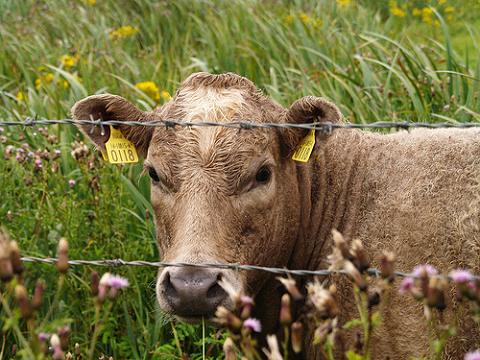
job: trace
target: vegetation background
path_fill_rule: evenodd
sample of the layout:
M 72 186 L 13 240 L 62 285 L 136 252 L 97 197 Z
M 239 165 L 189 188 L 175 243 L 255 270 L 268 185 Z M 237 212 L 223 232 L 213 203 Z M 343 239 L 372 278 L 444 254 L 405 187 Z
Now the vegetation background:
M 223 72 L 230 71 L 249 77 L 270 96 L 286 106 L 299 97 L 310 94 L 325 96 L 337 103 L 348 120 L 353 122 L 394 121 L 475 121 L 480 119 L 480 75 L 479 49 L 480 0 L 442 0 L 381 1 L 371 0 L 262 0 L 203 1 L 95 0 L 0 0 L 0 119 L 24 121 L 26 117 L 55 119 L 68 117 L 71 106 L 84 96 L 105 92 L 120 94 L 144 109 L 150 109 L 169 100 L 181 80 L 195 71 Z M 122 258 L 128 260 L 158 260 L 149 201 L 149 181 L 142 173 L 142 165 L 116 166 L 104 163 L 90 145 L 86 149 L 80 142 L 85 140 L 73 126 L 62 125 L 45 128 L 0 127 L 0 222 L 20 244 L 24 255 L 55 256 L 59 237 L 69 239 L 71 259 Z M 97 355 L 108 354 L 117 359 L 176 359 L 187 353 L 191 359 L 201 358 L 204 342 L 210 358 L 221 357 L 221 334 L 212 329 L 203 337 L 201 328 L 172 322 L 157 310 L 154 289 L 156 272 L 150 268 L 123 268 L 114 270 L 129 278 L 131 285 L 115 304 L 97 347 Z M 67 323 L 72 327 L 72 343 L 87 344 L 90 336 L 94 309 L 90 298 L 88 281 L 91 267 L 72 268 L 54 315 L 45 325 L 45 332 Z M 27 279 L 43 278 L 48 282 L 44 313 L 52 303 L 57 271 L 48 265 L 27 265 Z M 1 343 L 7 359 L 15 341 L 0 309 Z M 27 282 L 30 291 L 35 284 Z

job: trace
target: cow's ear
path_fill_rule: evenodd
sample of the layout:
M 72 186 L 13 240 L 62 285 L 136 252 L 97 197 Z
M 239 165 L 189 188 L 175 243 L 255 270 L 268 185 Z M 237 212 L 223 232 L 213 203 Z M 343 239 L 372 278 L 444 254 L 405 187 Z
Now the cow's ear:
M 329 101 L 323 98 L 312 96 L 305 96 L 295 101 L 286 112 L 285 118 L 285 122 L 293 124 L 318 123 L 338 123 L 342 122 L 342 115 L 338 107 Z M 308 134 L 308 130 L 300 129 L 287 129 L 283 135 L 283 146 L 286 154 L 291 154 L 295 149 L 303 138 Z M 317 131 L 316 138 L 323 136 L 325 135 Z
M 142 111 L 125 99 L 119 96 L 110 94 L 102 94 L 87 97 L 77 102 L 71 109 L 73 119 L 78 120 L 100 120 L 135 121 L 146 122 L 153 119 L 153 113 Z M 138 126 L 120 125 L 116 126 L 128 140 L 134 144 L 140 156 L 145 157 L 147 153 L 149 144 L 153 133 L 153 127 L 145 126 Z M 85 135 L 89 137 L 95 144 L 99 148 L 103 150 L 110 136 L 110 130 L 109 126 L 101 126 L 86 124 L 77 125 Z

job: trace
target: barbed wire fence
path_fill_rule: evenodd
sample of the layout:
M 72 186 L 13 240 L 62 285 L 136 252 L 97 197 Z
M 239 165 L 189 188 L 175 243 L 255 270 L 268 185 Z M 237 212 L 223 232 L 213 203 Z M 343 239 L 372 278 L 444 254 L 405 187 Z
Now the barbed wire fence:
M 341 123 L 321 122 L 300 124 L 284 123 L 260 123 L 246 120 L 222 123 L 207 121 L 185 121 L 174 119 L 155 120 L 146 122 L 123 120 L 97 120 L 91 119 L 87 120 L 65 119 L 46 119 L 26 118 L 25 121 L 0 120 L 0 126 L 20 126 L 25 127 L 57 125 L 67 124 L 72 125 L 89 125 L 98 126 L 103 130 L 103 126 L 128 126 L 163 127 L 167 129 L 201 127 L 221 127 L 241 130 L 264 129 L 294 129 L 313 130 L 328 133 L 338 129 L 385 129 L 408 130 L 420 128 L 428 129 L 455 128 L 459 129 L 480 128 L 480 122 L 457 123 L 443 122 L 436 123 L 420 122 L 393 122 L 351 123 Z M 327 276 L 335 274 L 347 274 L 342 270 L 313 270 L 291 269 L 232 263 L 203 263 L 199 264 L 185 263 L 154 262 L 139 260 L 128 261 L 121 259 L 102 259 L 100 260 L 68 260 L 69 265 L 76 266 L 87 266 L 118 267 L 126 266 L 163 268 L 168 267 L 185 267 L 226 269 L 238 271 L 261 271 L 277 275 L 302 276 Z M 25 256 L 21 260 L 27 263 L 35 263 L 56 265 L 58 258 Z M 365 273 L 375 277 L 381 277 L 381 270 L 374 268 L 368 268 Z M 416 274 L 396 271 L 394 275 L 401 278 L 408 277 L 417 277 Z M 439 274 L 434 276 L 451 280 L 451 276 Z M 480 275 L 474 275 L 473 279 L 480 281 Z

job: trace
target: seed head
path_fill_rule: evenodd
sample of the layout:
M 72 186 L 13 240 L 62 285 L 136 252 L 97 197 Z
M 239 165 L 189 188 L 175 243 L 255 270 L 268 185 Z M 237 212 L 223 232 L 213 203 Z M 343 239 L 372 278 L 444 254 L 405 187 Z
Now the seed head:
M 292 323 L 291 328 L 291 340 L 292 348 L 295 353 L 300 353 L 302 349 L 303 341 L 303 326 L 299 321 Z
M 42 304 L 42 298 L 45 287 L 44 282 L 40 279 L 38 279 L 36 283 L 31 305 L 33 310 L 39 310 Z
M 13 277 L 13 269 L 11 259 L 11 243 L 9 238 L 7 234 L 0 229 L 0 280 L 6 282 L 10 281 Z
M 356 239 L 352 241 L 351 252 L 353 256 L 353 262 L 356 268 L 362 273 L 370 267 L 370 263 L 366 252 L 361 241 L 358 239 Z
M 234 343 L 232 339 L 229 336 L 225 341 L 223 345 L 223 348 L 225 356 L 225 360 L 236 360 L 237 358 L 236 354 L 235 353 Z
M 380 269 L 381 277 L 387 281 L 387 282 L 392 283 L 394 280 L 395 274 L 394 276 L 394 271 L 395 255 L 391 252 L 387 252 L 387 251 L 382 254 L 380 261 Z
M 287 293 L 282 296 L 281 300 L 280 315 L 280 321 L 281 325 L 285 326 L 289 325 L 292 321 L 291 307 L 291 303 L 289 293 L 288 295 Z
M 277 277 L 277 278 L 282 284 L 290 294 L 295 301 L 302 300 L 303 296 L 296 285 L 296 281 L 292 278 L 290 277 L 286 278 L 282 277 Z
M 32 308 L 29 300 L 28 297 L 27 291 L 23 285 L 17 285 L 15 288 L 15 297 L 20 309 L 21 314 L 24 319 L 28 319 L 31 318 L 32 314 Z
M 66 239 L 65 238 L 61 238 L 59 242 L 58 249 L 58 260 L 56 265 L 57 269 L 60 273 L 65 274 L 68 270 L 69 266 L 68 261 L 68 243 Z
M 274 335 L 267 335 L 267 339 L 268 349 L 263 349 L 264 352 L 267 357 L 268 360 L 283 360 L 283 358 L 280 352 L 277 337 Z
M 18 275 L 21 275 L 24 270 L 24 267 L 21 258 L 19 247 L 16 241 L 11 241 L 10 244 L 10 259 L 12 264 L 13 272 Z

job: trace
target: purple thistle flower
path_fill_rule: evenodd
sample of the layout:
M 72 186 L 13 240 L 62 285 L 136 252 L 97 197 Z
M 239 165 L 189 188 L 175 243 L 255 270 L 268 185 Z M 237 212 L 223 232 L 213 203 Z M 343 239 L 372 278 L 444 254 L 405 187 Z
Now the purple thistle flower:
M 41 159 L 36 159 L 35 162 L 35 168 L 38 169 L 42 169 L 43 165 L 42 167 L 42 163 Z
M 476 351 L 469 352 L 466 354 L 465 355 L 464 360 L 480 360 L 480 350 L 474 350 Z
M 50 338 L 50 334 L 49 333 L 41 332 L 38 334 L 38 338 L 40 342 L 45 342 Z
M 61 150 L 57 149 L 54 151 L 54 153 L 56 156 L 60 156 L 61 154 Z
M 70 179 L 68 182 L 69 187 L 72 188 L 76 185 L 76 181 L 74 179 Z
M 30 152 L 27 153 L 27 155 L 29 158 L 33 158 L 34 157 L 34 153 L 30 151 Z
M 249 318 L 245 320 L 243 324 L 243 327 L 251 331 L 257 332 L 257 333 L 261 332 L 261 324 L 259 320 L 254 318 Z
M 129 285 L 128 279 L 122 277 L 117 275 L 110 275 L 108 279 L 107 285 L 112 288 L 117 289 L 122 289 L 128 287 Z
M 254 301 L 253 298 L 245 295 L 241 296 L 241 301 L 243 305 L 248 305 L 252 306 L 254 305 Z
M 414 284 L 414 279 L 411 277 L 407 277 L 403 279 L 400 284 L 399 291 L 402 294 L 404 294 L 410 291 L 412 288 Z
M 469 282 L 473 280 L 473 276 L 471 272 L 467 270 L 458 269 L 450 272 L 449 275 L 455 283 L 465 283 Z
M 429 276 L 437 275 L 438 273 L 437 269 L 431 265 L 427 264 L 423 265 L 419 265 L 414 268 L 412 274 L 414 277 L 418 277 L 422 276 L 425 271 Z

